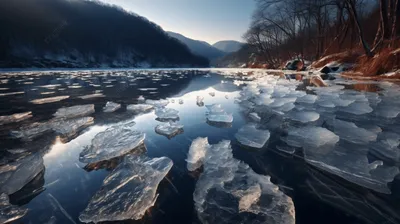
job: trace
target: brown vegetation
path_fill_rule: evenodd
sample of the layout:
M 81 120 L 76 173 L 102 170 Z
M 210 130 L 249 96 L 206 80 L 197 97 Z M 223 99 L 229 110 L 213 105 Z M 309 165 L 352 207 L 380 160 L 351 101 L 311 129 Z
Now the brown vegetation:
M 312 63 L 311 66 L 313 68 L 321 68 L 325 66 L 327 64 L 335 61 L 339 63 L 355 63 L 357 60 L 362 54 L 358 51 L 347 51 L 345 52 L 344 52 L 328 55 Z

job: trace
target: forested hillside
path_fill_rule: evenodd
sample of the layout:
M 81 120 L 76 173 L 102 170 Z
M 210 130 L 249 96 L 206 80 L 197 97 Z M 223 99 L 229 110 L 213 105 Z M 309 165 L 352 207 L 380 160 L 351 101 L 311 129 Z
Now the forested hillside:
M 192 54 L 186 46 L 175 39 L 170 37 L 157 25 L 140 16 L 127 12 L 120 8 L 108 6 L 95 1 L 41 0 L 14 0 L 10 1 L 0 1 L 0 67 L 123 67 L 166 67 L 189 66 L 208 66 L 208 59 Z

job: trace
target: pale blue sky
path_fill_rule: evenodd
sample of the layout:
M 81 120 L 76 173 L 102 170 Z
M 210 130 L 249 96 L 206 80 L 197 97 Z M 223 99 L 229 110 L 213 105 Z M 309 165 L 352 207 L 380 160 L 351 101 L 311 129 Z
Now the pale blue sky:
M 193 39 L 202 40 L 212 44 L 220 40 L 234 40 L 243 41 L 242 36 L 246 31 L 250 24 L 252 13 L 255 8 L 255 4 L 254 0 L 100 0 L 108 3 L 118 5 L 127 10 L 145 17 L 151 21 L 159 25 L 165 30 L 179 33 Z

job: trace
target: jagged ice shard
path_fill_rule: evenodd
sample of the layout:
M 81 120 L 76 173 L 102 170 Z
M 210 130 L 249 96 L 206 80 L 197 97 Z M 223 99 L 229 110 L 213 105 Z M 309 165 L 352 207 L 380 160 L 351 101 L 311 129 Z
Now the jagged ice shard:
M 156 192 L 159 184 L 173 166 L 173 161 L 166 157 L 156 158 L 151 159 L 144 156 L 127 155 L 119 165 L 104 179 L 103 184 L 99 191 L 94 195 L 85 209 L 79 216 L 79 221 L 87 223 L 92 222 L 96 223 L 106 221 L 115 221 L 131 219 L 139 220 L 143 217 L 147 209 L 153 206 L 157 198 Z
M 84 163 L 92 163 L 106 160 L 126 154 L 139 146 L 143 143 L 145 138 L 145 134 L 132 128 L 132 123 L 128 123 L 124 125 L 113 126 L 109 128 L 104 131 L 97 134 L 92 141 L 91 146 L 85 148 L 80 154 L 79 160 Z
M 0 196 L 0 223 L 7 223 L 12 222 L 24 216 L 28 211 L 28 209 L 18 207 L 9 203 L 9 198 L 6 193 L 1 193 Z
M 199 138 L 194 140 L 189 152 L 187 162 L 193 164 L 203 165 L 204 169 L 196 185 L 194 196 L 195 208 L 199 218 L 202 223 L 260 223 L 283 224 L 295 224 L 295 211 L 292 199 L 279 190 L 279 188 L 270 181 L 270 177 L 255 173 L 248 165 L 233 158 L 232 150 L 230 146 L 230 141 L 225 140 L 213 145 L 209 145 L 206 138 Z M 199 149 L 199 153 L 195 152 Z
M 183 129 L 184 126 L 173 122 L 168 122 L 170 123 L 161 124 L 156 126 L 155 131 L 157 133 L 161 135 L 167 136 L 169 138 L 173 137 L 179 134 L 180 133 L 182 133 Z
M 226 113 L 220 104 L 214 104 L 212 105 L 207 105 L 206 107 L 208 110 L 206 117 L 208 121 L 219 123 L 232 123 L 233 121 L 233 117 L 231 113 Z

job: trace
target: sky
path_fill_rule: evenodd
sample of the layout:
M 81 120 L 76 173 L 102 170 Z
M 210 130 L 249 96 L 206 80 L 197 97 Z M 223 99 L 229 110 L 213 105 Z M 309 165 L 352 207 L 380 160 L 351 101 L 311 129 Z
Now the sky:
M 126 10 L 140 15 L 161 26 L 164 30 L 179 33 L 189 38 L 205 41 L 211 44 L 221 40 L 232 40 L 243 41 L 242 36 L 250 25 L 252 13 L 255 8 L 255 0 L 100 0 L 107 3 L 120 6 Z

